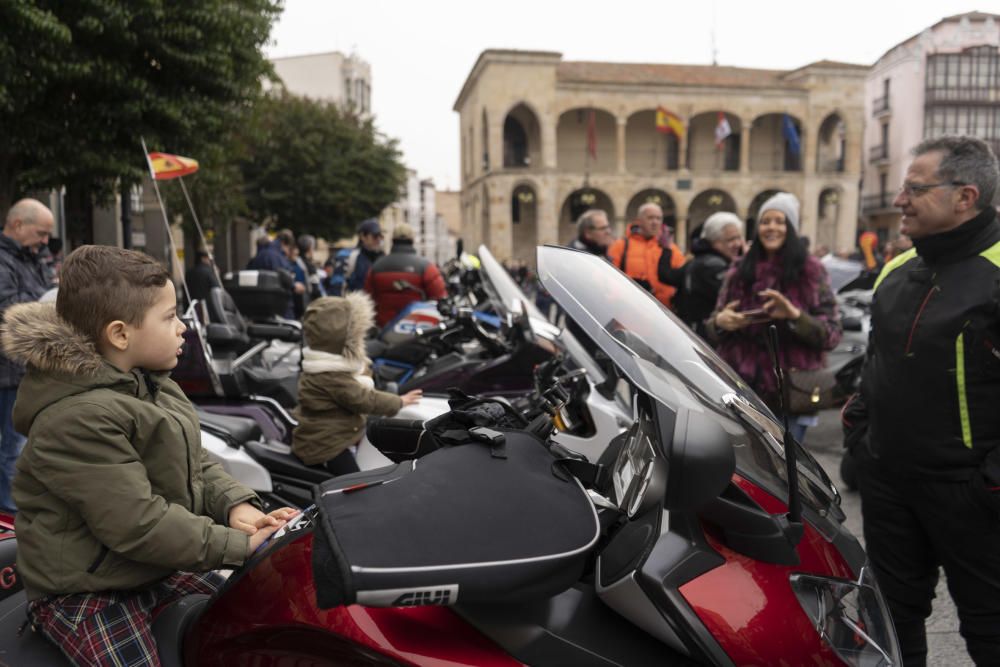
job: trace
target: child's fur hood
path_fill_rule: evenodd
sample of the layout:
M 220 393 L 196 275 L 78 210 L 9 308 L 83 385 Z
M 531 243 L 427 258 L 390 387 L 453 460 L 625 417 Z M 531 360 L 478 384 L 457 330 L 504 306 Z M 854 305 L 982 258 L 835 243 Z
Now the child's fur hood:
M 341 355 L 347 360 L 353 362 L 364 362 L 367 358 L 365 350 L 365 336 L 374 323 L 374 306 L 369 296 L 362 292 L 352 292 L 343 297 L 322 297 L 310 303 L 302 319 L 303 328 L 307 345 L 314 350 Z
M 77 375 L 97 375 L 106 364 L 92 342 L 75 328 L 57 315 L 54 302 L 41 303 L 35 302 L 12 305 L 3 313 L 4 322 L 0 328 L 4 353 L 8 358 L 43 371 Z

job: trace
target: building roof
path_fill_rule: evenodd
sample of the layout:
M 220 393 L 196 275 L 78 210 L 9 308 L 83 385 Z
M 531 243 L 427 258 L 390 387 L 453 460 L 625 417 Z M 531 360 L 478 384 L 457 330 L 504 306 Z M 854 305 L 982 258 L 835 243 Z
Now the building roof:
M 576 61 L 561 61 L 562 54 L 557 52 L 489 49 L 482 52 L 470 72 L 454 105 L 456 112 L 488 62 L 531 62 L 537 64 L 555 64 L 558 83 L 656 85 L 677 85 L 719 88 L 779 88 L 801 90 L 804 86 L 793 76 L 812 68 L 838 69 L 856 73 L 865 72 L 870 68 L 866 65 L 821 60 L 793 70 L 750 69 L 730 66 Z
M 894 45 L 885 51 L 875 62 L 879 62 L 887 55 L 895 49 L 916 39 L 926 30 L 933 30 L 946 23 L 959 23 L 963 18 L 967 18 L 971 22 L 983 22 L 989 19 L 1000 22 L 1000 15 L 976 11 L 948 16 L 943 18 L 931 26 Z
M 603 83 L 660 85 L 674 83 L 686 85 L 722 87 L 788 87 L 788 83 L 782 80 L 783 71 L 775 70 L 748 69 L 724 66 L 657 64 L 643 64 L 577 61 L 560 62 L 557 69 L 557 81 L 567 83 Z

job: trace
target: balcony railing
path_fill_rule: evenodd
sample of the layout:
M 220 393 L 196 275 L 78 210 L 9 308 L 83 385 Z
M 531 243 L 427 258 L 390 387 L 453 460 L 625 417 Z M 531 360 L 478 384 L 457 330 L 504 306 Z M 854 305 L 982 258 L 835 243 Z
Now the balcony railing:
M 870 148 L 869 155 L 870 162 L 875 162 L 888 159 L 888 145 L 884 144 L 880 144 Z
M 987 103 L 995 103 L 1000 101 L 1000 90 L 994 87 L 952 86 L 950 87 L 926 87 L 925 92 L 925 104 L 930 104 L 956 102 Z
M 865 195 L 862 199 L 862 214 L 868 215 L 893 209 L 892 203 L 894 198 L 893 194 L 888 192 L 872 195 Z
M 889 111 L 890 107 L 888 94 L 877 98 L 873 102 L 873 117 L 885 112 Z

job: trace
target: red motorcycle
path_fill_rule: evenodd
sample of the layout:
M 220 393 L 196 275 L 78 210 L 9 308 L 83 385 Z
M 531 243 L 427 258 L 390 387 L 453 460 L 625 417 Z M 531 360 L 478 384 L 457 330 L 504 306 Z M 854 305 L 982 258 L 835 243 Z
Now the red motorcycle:
M 543 414 L 527 428 L 514 431 L 484 417 L 496 406 L 458 411 L 436 431 L 415 434 L 414 460 L 327 481 L 315 490 L 316 505 L 287 526 L 212 597 L 190 596 L 163 609 L 154 626 L 164 665 L 665 665 L 897 665 L 901 662 L 891 621 L 860 544 L 843 526 L 837 491 L 817 463 L 786 434 L 772 414 L 733 372 L 656 301 L 602 259 L 563 248 L 539 249 L 539 274 L 544 286 L 601 350 L 634 409 L 633 427 L 613 441 L 596 465 L 545 439 L 552 425 Z M 15 583 L 0 604 L 0 661 L 26 666 L 61 664 L 54 649 L 30 632 L 17 636 L 25 602 Z M 0 572 L 13 561 L 13 539 L 0 541 Z

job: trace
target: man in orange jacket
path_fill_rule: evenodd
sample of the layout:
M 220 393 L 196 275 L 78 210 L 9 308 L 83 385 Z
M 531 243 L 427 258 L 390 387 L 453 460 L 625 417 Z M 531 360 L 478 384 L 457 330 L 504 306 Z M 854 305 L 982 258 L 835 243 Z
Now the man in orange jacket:
M 663 249 L 660 243 L 660 236 L 663 223 L 662 209 L 656 203 L 645 203 L 639 209 L 636 218 L 625 237 L 617 240 L 609 247 L 608 254 L 610 261 L 641 286 L 653 293 L 655 297 L 665 305 L 670 308 L 676 289 L 659 281 L 657 268 Z M 686 260 L 684 255 L 674 242 L 670 242 L 672 254 L 670 264 L 673 269 L 683 266 Z

